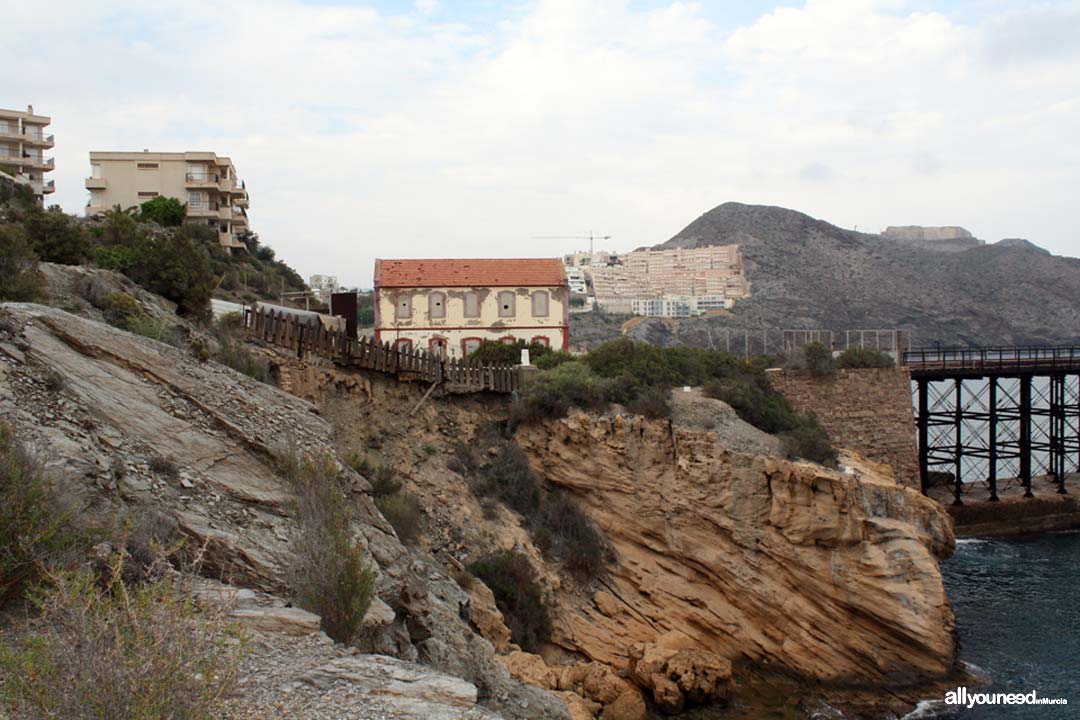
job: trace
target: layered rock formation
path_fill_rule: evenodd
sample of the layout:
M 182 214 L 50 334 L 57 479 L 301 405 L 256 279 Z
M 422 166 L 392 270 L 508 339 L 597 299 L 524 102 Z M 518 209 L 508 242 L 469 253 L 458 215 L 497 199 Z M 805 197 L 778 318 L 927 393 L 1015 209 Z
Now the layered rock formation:
M 954 541 L 950 518 L 936 503 L 868 468 L 859 478 L 808 464 L 795 464 L 773 457 L 741 455 L 726 450 L 715 433 L 673 427 L 671 423 L 624 416 L 596 417 L 574 412 L 569 417 L 518 429 L 517 440 L 545 481 L 574 496 L 611 542 L 618 557 L 600 591 L 589 599 L 564 594 L 555 622 L 555 643 L 615 668 L 633 667 L 652 652 L 636 643 L 653 643 L 674 630 L 687 635 L 693 647 L 733 660 L 742 658 L 830 683 L 902 686 L 940 676 L 952 669 L 955 655 L 954 620 L 942 585 L 938 561 L 951 553 Z

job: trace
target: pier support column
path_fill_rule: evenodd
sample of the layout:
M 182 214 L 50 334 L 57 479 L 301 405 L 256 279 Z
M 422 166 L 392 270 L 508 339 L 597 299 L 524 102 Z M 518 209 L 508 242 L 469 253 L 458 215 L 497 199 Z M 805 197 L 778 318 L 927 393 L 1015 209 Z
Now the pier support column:
M 953 505 L 962 505 L 962 468 L 963 450 L 962 437 L 963 403 L 962 391 L 963 387 L 963 380 L 957 377 L 955 385 L 954 428 L 955 432 L 954 455 L 954 500 Z
M 997 491 L 997 472 L 998 450 L 997 433 L 998 427 L 998 410 L 997 406 L 998 378 L 992 375 L 989 379 L 989 406 L 988 431 L 989 435 L 988 452 L 988 480 L 990 488 L 990 502 L 999 502 Z
M 920 483 L 921 491 L 924 495 L 927 493 L 928 469 L 928 381 L 920 377 L 917 381 L 918 403 L 918 414 L 917 423 Z
M 1024 498 L 1034 498 L 1031 488 L 1031 395 L 1032 376 L 1024 375 L 1019 378 L 1020 390 L 1020 425 L 1019 429 L 1020 477 L 1025 489 Z

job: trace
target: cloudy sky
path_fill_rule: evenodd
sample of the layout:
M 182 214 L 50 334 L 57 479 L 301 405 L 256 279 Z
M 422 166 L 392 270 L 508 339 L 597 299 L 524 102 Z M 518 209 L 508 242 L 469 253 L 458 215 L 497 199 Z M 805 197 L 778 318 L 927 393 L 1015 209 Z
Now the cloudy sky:
M 1024 236 L 1058 254 L 1080 255 L 1080 1 L 960 0 L 853 0 L 670 2 L 662 0 L 373 0 L 369 2 L 272 0 L 166 3 L 57 0 L 5 4 L 6 27 L 32 29 L 5 35 L 0 77 L 0 107 L 31 104 L 54 119 L 57 201 L 70 213 L 83 212 L 89 150 L 210 150 L 231 156 L 250 189 L 252 228 L 303 274 L 333 273 L 349 284 L 370 285 L 373 257 L 557 255 L 582 243 L 532 239 L 536 236 L 602 233 L 616 250 L 664 241 L 706 210 L 729 200 L 792 207 L 842 226 L 876 232 L 891 224 L 960 224 L 987 240 Z

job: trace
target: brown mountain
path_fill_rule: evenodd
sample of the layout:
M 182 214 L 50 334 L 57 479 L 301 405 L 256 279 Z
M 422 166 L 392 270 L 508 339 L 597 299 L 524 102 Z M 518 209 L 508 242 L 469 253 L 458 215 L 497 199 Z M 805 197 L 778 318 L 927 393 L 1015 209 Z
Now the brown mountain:
M 1061 344 L 1080 341 L 1080 259 L 1054 256 L 1027 241 L 1015 240 L 944 249 L 843 229 L 791 209 L 726 202 L 699 217 L 659 248 L 690 247 L 740 243 L 753 296 L 737 304 L 732 317 L 699 318 L 674 324 L 648 321 L 633 329 L 633 335 L 656 342 L 704 345 L 724 328 L 829 329 L 881 328 L 914 330 L 915 344 L 934 345 Z

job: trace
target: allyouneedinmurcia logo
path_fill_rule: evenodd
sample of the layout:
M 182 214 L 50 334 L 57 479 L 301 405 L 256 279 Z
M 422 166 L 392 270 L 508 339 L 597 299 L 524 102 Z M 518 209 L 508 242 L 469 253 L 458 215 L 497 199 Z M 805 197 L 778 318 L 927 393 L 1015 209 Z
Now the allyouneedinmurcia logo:
M 947 692 L 945 696 L 945 704 L 950 705 L 960 705 L 970 709 L 978 705 L 1068 705 L 1067 698 L 1046 698 L 1038 696 L 1037 691 L 1033 690 L 1026 693 L 970 693 L 966 687 L 960 686 L 955 690 Z

